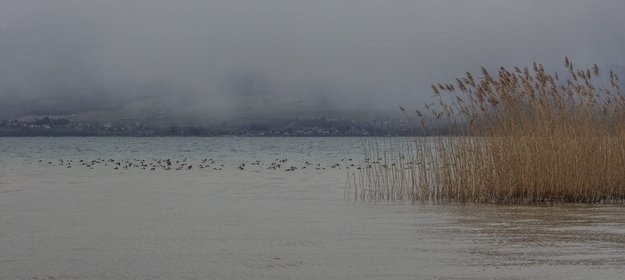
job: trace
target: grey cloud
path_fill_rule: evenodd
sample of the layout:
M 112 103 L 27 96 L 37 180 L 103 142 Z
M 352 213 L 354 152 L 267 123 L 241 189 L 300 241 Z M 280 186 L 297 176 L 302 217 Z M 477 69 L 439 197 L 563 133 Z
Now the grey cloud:
M 625 9 L 625 2 L 620 0 L 590 1 L 495 1 L 399 1 L 356 0 L 276 1 L 161 1 L 133 0 L 81 1 L 77 0 L 31 1 L 8 0 L 0 2 L 0 117 L 14 117 L 29 114 L 66 114 L 84 111 L 118 110 L 133 104 L 147 104 L 158 109 L 203 112 L 208 116 L 233 117 L 241 115 L 323 110 L 396 110 L 398 104 L 418 106 L 430 97 L 429 84 L 450 79 L 482 65 L 492 68 L 500 66 L 526 65 L 536 60 L 555 70 L 560 66 L 564 55 L 574 58 L 577 63 L 624 64 L 625 41 L 620 34 L 625 22 L 621 14 Z

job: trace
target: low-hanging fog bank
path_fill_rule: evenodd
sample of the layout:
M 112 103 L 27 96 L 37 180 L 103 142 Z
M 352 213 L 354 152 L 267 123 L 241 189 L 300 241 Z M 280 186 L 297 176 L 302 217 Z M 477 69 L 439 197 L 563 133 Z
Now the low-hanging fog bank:
M 334 112 L 395 112 L 398 105 L 416 106 L 429 100 L 431 83 L 445 81 L 482 65 L 494 69 L 499 66 L 528 65 L 535 61 L 545 64 L 548 70 L 558 70 L 566 54 L 578 64 L 625 65 L 625 40 L 620 34 L 625 22 L 625 2 L 620 0 L 584 1 L 356 1 L 321 0 L 317 1 L 191 1 L 139 0 L 81 1 L 77 0 L 39 1 L 8 0 L 0 2 L 0 118 L 12 118 L 26 115 L 97 114 L 106 111 L 124 115 L 140 114 L 177 113 L 214 118 L 296 115 L 301 112 L 323 114 Z

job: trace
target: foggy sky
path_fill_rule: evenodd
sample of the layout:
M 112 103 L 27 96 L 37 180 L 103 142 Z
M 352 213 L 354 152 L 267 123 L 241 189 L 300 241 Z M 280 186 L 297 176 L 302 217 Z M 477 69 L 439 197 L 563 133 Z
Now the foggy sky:
M 625 65 L 625 39 L 622 29 L 625 24 L 625 0 L 584 1 L 566 0 L 553 1 L 481 0 L 469 1 L 319 0 L 179 1 L 151 0 L 49 1 L 2 0 L 0 4 L 0 119 L 31 114 L 68 114 L 86 111 L 111 111 L 127 109 L 202 112 L 207 116 L 232 117 L 253 113 L 279 115 L 283 112 L 349 110 L 394 111 L 400 105 L 416 107 L 430 99 L 429 84 L 448 81 L 468 70 L 478 70 L 481 65 L 495 70 L 500 66 L 529 65 L 534 61 L 542 63 L 550 70 L 559 70 L 566 54 L 578 64 Z

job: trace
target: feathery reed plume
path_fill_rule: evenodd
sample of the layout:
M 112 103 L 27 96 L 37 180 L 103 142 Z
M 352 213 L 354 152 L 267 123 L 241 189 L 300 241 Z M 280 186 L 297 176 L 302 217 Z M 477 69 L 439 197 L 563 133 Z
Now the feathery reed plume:
M 575 69 L 567 56 L 564 66 L 570 77 L 565 81 L 560 80 L 557 74 L 547 74 L 541 64 L 533 63 L 532 69 L 515 67 L 513 72 L 502 67 L 494 78 L 483 66 L 480 71 L 485 78 L 476 83 L 471 73 L 466 72 L 466 78 L 456 80 L 458 88 L 451 84 L 431 85 L 438 102 L 426 106 L 430 117 L 416 111 L 425 132 L 434 134 L 416 138 L 408 145 L 404 143 L 391 152 L 382 154 L 374 142 L 364 152 L 368 160 L 358 176 L 354 175 L 353 189 L 358 193 L 357 197 L 366 200 L 444 201 L 486 203 L 555 203 L 564 202 L 587 203 L 622 203 L 625 198 L 625 99 L 620 91 L 619 80 L 614 71 L 609 72 L 611 88 L 600 88 L 600 69 L 596 64 L 590 69 Z

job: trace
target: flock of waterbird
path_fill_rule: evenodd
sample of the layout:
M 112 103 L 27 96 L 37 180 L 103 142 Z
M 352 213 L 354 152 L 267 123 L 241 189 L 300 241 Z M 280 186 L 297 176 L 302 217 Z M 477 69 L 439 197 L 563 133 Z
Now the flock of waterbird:
M 129 170 L 134 169 L 154 171 L 159 170 L 172 171 L 193 170 L 207 170 L 218 171 L 232 169 L 241 171 L 248 169 L 260 169 L 284 171 L 309 170 L 344 169 L 350 169 L 361 170 L 362 166 L 350 158 L 345 158 L 335 161 L 322 163 L 320 162 L 296 162 L 290 161 L 286 158 L 267 161 L 256 160 L 231 162 L 209 158 L 191 160 L 186 158 L 178 159 L 126 159 L 124 160 L 99 158 L 89 160 L 77 159 L 39 160 L 39 162 L 48 166 L 53 166 L 65 168 L 86 168 L 90 169 L 105 168 L 116 170 Z M 371 168 L 371 162 L 365 160 L 365 167 Z

